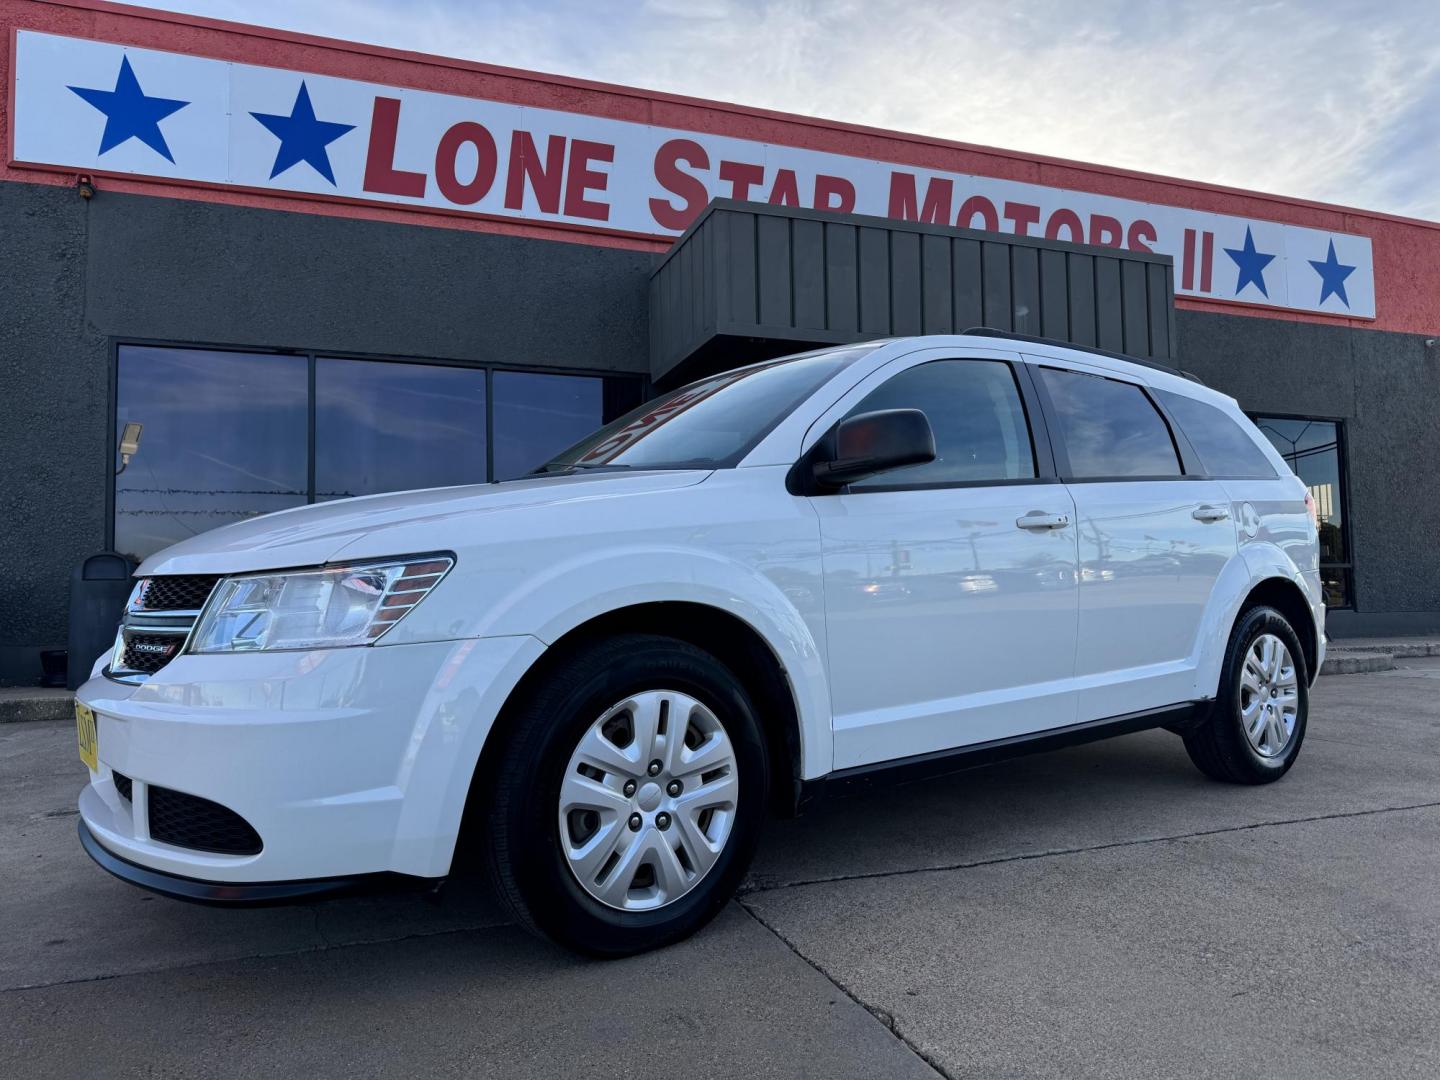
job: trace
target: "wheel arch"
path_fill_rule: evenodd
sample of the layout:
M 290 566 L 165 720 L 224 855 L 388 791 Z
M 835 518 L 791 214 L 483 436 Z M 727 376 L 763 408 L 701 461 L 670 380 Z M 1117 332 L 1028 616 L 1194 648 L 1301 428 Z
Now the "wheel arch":
M 589 616 L 561 633 L 533 662 L 510 691 L 483 746 L 472 777 L 457 853 L 466 848 L 467 835 L 484 809 L 506 741 L 509 719 L 531 689 L 584 644 L 619 633 L 648 633 L 679 639 L 711 654 L 735 674 L 756 706 L 771 762 L 769 804 L 772 814 L 791 817 L 796 812 L 802 785 L 806 749 L 800 707 L 790 673 L 771 643 L 756 627 L 731 611 L 694 600 L 662 600 L 630 604 Z
M 1292 580 L 1279 576 L 1265 578 L 1255 584 L 1240 604 L 1236 614 L 1236 619 L 1255 606 L 1269 606 L 1279 611 L 1291 625 L 1300 641 L 1304 657 L 1307 682 L 1312 683 L 1316 675 L 1319 652 L 1319 636 L 1308 600 L 1301 588 Z

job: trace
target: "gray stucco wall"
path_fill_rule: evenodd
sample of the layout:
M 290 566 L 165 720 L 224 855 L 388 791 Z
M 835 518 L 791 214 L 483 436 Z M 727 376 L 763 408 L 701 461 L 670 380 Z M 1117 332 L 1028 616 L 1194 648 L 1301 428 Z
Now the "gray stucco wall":
M 114 338 L 132 338 L 646 373 L 648 364 L 647 283 L 657 257 L 646 253 L 464 231 L 124 195 L 102 190 L 88 203 L 69 188 L 0 182 L 4 254 L 0 267 L 0 621 L 0 685 L 38 681 L 40 648 L 64 648 L 69 574 L 82 558 L 103 548 L 112 436 L 108 411 Z
M 69 574 L 80 559 L 103 546 L 109 369 L 105 336 L 85 318 L 86 209 L 74 192 L 0 183 L 0 213 L 4 250 L 0 268 L 0 685 L 39 680 L 38 646 L 64 647 Z

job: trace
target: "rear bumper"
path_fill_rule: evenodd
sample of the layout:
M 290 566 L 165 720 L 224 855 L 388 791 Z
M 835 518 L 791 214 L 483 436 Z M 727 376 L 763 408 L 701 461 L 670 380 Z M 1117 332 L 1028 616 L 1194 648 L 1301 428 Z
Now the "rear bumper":
M 344 877 L 290 881 L 232 883 L 200 880 L 147 868 L 122 858 L 107 850 L 95 837 L 82 819 L 77 826 L 82 849 L 102 868 L 123 881 L 167 897 L 214 906 L 269 906 L 329 898 L 339 895 L 361 892 L 422 890 L 435 887 L 444 879 L 425 879 L 390 873 L 381 873 Z

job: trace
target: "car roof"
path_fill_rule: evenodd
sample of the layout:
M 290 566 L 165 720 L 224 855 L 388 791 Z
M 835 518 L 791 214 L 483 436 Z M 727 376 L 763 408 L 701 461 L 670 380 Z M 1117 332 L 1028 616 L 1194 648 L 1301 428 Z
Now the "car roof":
M 1032 357 L 1059 359 L 1136 378 L 1156 388 L 1181 393 L 1205 401 L 1238 407 L 1232 397 L 1205 385 L 1199 377 L 1187 371 L 1159 361 L 1052 339 L 976 326 L 956 334 L 938 335 L 919 335 L 906 338 L 893 338 L 877 343 L 905 348 L 944 346 L 991 347 L 1008 351 L 1017 351 Z

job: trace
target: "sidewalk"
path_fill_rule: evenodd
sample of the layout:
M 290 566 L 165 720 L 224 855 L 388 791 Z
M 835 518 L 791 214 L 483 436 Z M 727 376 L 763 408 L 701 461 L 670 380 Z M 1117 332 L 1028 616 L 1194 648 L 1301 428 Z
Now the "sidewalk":
M 1440 655 L 1440 639 L 1423 637 L 1405 636 L 1401 637 L 1361 637 L 1332 639 L 1327 645 L 1327 654 L 1320 675 L 1353 674 L 1391 670 L 1398 666 L 1397 660 Z
M 33 687 L 0 688 L 0 723 L 68 719 L 73 715 L 73 692 L 63 689 L 48 689 Z

